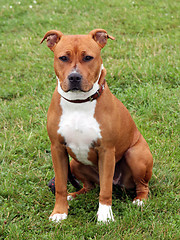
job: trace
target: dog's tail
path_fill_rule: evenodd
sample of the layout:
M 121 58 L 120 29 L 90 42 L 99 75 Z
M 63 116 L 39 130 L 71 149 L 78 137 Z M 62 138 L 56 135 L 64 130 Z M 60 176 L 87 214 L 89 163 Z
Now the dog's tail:
M 77 191 L 81 189 L 82 188 L 80 184 L 76 178 L 74 176 L 71 171 L 69 161 L 68 162 L 68 179 L 71 184 L 77 189 Z M 48 186 L 53 194 L 55 195 L 55 177 L 54 177 L 49 181 Z

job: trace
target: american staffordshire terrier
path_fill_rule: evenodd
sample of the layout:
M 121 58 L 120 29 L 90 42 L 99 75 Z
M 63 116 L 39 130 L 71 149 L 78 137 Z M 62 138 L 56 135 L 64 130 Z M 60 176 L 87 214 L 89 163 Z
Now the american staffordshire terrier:
M 51 143 L 51 150 L 52 158 L 55 174 L 55 182 L 56 190 L 55 194 L 56 200 L 54 209 L 50 217 L 50 220 L 57 222 L 67 218 L 68 212 L 68 201 L 79 194 L 87 192 L 93 188 L 95 184 L 100 184 L 99 205 L 97 216 L 98 222 L 107 222 L 114 221 L 112 209 L 112 189 L 113 183 L 122 186 L 128 189 L 135 189 L 136 196 L 133 202 L 141 205 L 143 200 L 147 199 L 149 190 L 148 183 L 152 174 L 153 161 L 151 153 L 147 143 L 137 128 L 130 114 L 124 105 L 111 93 L 105 80 L 106 71 L 103 65 L 101 55 L 100 57 L 101 50 L 106 44 L 108 39 L 114 40 L 114 37 L 108 35 L 106 31 L 102 29 L 96 29 L 85 35 L 65 35 L 59 31 L 53 30 L 47 32 L 41 42 L 47 39 L 47 45 L 54 53 L 54 68 L 57 79 L 57 85 L 54 92 L 48 112 L 47 121 L 47 127 L 48 133 Z M 74 193 L 67 194 L 68 163 L 69 165 L 68 154 L 72 157 L 70 164 L 70 168 L 73 175 L 83 183 L 83 188 Z

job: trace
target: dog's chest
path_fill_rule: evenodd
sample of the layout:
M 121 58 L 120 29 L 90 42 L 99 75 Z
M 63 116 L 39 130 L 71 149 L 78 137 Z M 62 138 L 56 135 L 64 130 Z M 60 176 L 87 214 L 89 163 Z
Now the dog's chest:
M 60 120 L 58 132 L 60 134 L 65 138 L 65 141 L 67 145 L 76 156 L 77 160 L 84 164 L 88 165 L 92 165 L 91 161 L 88 160 L 88 153 L 92 143 L 96 141 L 97 141 L 97 139 L 101 138 L 101 134 L 99 124 L 95 118 L 94 117 L 95 108 L 96 104 L 96 100 L 92 102 L 83 103 L 77 104 L 79 103 L 70 103 L 63 99 L 61 99 L 62 114 Z

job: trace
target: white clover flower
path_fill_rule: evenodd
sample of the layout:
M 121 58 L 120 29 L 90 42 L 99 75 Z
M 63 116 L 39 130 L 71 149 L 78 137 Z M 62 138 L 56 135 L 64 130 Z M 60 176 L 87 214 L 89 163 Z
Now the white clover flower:
M 32 8 L 34 6 L 30 5 L 29 4 L 29 8 Z

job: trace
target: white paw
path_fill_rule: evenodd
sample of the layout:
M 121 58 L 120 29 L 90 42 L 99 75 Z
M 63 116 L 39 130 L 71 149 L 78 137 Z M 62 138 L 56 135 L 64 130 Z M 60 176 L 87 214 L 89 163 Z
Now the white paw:
M 112 211 L 111 205 L 106 205 L 99 203 L 99 208 L 97 214 L 98 218 L 97 221 L 100 222 L 106 223 L 112 221 L 114 221 L 114 219 Z
M 63 213 L 65 214 L 54 214 L 54 215 L 49 217 L 49 220 L 51 221 L 58 222 L 56 223 L 63 221 L 61 220 L 67 219 L 67 214 Z
M 67 196 L 67 201 L 72 201 L 74 198 L 70 195 Z
M 144 204 L 144 202 L 139 199 L 135 199 L 133 202 L 133 204 L 137 205 L 138 206 L 143 206 Z

